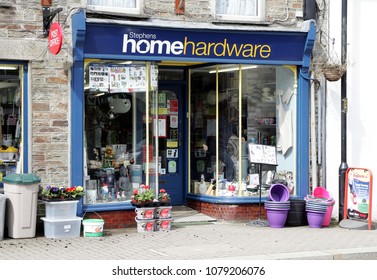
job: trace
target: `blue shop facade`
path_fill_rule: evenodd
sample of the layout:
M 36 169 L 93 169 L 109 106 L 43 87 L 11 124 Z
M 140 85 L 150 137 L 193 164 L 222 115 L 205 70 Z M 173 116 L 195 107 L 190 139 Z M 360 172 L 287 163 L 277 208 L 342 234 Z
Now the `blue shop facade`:
M 228 205 L 256 205 L 267 198 L 269 186 L 275 182 L 284 182 L 288 187 L 292 197 L 303 198 L 309 193 L 309 98 L 310 88 L 309 69 L 315 37 L 315 26 L 313 22 L 305 22 L 306 30 L 280 31 L 247 27 L 234 28 L 204 25 L 193 29 L 185 24 L 174 26 L 168 22 L 156 25 L 145 21 L 110 21 L 88 18 L 82 10 L 72 17 L 73 61 L 71 88 L 71 184 L 85 186 L 86 196 L 78 208 L 81 213 L 108 211 L 132 210 L 131 198 L 134 192 L 145 184 L 158 194 L 162 188 L 171 195 L 171 205 L 187 205 L 189 201 Z

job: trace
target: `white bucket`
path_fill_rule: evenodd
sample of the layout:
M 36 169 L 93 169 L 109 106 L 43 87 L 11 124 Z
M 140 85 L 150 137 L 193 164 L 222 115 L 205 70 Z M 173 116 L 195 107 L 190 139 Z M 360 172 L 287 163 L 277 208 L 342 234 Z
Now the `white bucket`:
M 83 233 L 84 237 L 101 237 L 103 234 L 104 219 L 85 219 L 82 221 L 83 227 L 84 225 Z
M 155 217 L 156 211 L 154 207 L 149 208 L 145 207 L 140 207 L 142 208 L 135 208 L 135 211 L 137 215 L 137 219 L 154 219 Z
M 148 232 L 152 232 L 155 231 L 156 220 L 154 219 L 137 219 L 135 216 L 135 220 L 137 223 L 137 232 L 142 233 Z
M 156 222 L 155 227 L 155 231 L 169 231 L 171 228 L 172 218 L 169 218 L 165 219 L 157 219 Z
M 171 214 L 172 206 L 163 206 L 156 208 L 155 218 L 159 219 L 162 218 L 171 218 Z

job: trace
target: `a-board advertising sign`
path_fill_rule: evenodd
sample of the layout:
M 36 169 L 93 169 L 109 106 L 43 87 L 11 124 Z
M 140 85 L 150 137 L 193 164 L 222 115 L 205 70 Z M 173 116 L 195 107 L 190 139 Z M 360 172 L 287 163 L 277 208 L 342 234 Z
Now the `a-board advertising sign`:
M 368 221 L 368 228 L 371 229 L 372 215 L 372 173 L 369 169 L 363 168 L 348 168 L 346 172 L 344 196 L 344 219 L 352 219 L 362 221 Z

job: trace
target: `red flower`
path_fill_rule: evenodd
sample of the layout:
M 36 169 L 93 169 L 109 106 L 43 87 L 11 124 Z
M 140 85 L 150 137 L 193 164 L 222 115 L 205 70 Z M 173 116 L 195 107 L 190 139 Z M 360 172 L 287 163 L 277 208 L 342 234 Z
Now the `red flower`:
M 165 193 L 167 191 L 165 189 L 161 188 L 160 191 L 160 193 Z
M 138 190 L 136 188 L 133 192 L 134 195 L 137 195 L 138 194 Z

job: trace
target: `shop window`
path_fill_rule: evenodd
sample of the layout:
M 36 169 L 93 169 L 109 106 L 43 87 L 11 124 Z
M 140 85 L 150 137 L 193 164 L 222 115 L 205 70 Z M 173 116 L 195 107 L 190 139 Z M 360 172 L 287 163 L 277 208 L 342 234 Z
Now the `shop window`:
M 260 190 L 265 197 L 272 183 L 284 181 L 293 195 L 295 191 L 295 153 L 294 140 L 296 132 L 293 125 L 296 112 L 295 79 L 294 68 L 277 66 L 235 65 L 208 66 L 191 71 L 190 116 L 190 137 L 191 141 L 190 150 L 191 159 L 190 174 L 190 192 L 202 195 L 227 196 L 258 196 Z M 259 144 L 269 152 L 273 152 L 273 161 L 259 162 L 250 161 L 250 149 Z M 261 174 L 261 189 L 259 182 Z
M 0 186 L 3 177 L 12 173 L 19 173 L 23 169 L 19 165 L 21 156 L 19 153 L 20 144 L 22 140 L 22 133 L 21 121 L 23 109 L 22 103 L 23 83 L 21 82 L 23 78 L 23 68 L 21 65 L 7 64 L 0 64 L 0 141 L 1 145 L 0 150 Z
M 156 174 L 153 165 L 156 154 L 156 148 L 150 132 L 153 128 L 152 121 L 154 93 L 157 89 L 157 68 L 144 62 L 132 63 L 127 61 L 111 62 L 97 60 L 93 62 L 86 61 L 85 72 L 85 136 L 84 140 L 85 152 L 85 167 L 87 179 L 86 184 L 86 203 L 109 203 L 130 201 L 133 190 L 139 188 L 140 184 L 149 184 L 149 173 Z M 147 84 L 151 84 L 152 91 L 147 90 Z M 146 77 L 149 72 L 151 77 Z M 151 101 L 147 103 L 148 97 Z
M 90 11 L 113 12 L 118 13 L 141 14 L 144 1 L 142 0 L 88 0 L 87 3 L 87 9 Z
M 216 18 L 223 20 L 250 21 L 263 21 L 265 18 L 265 0 L 216 0 L 216 5 L 215 9 L 216 13 Z

